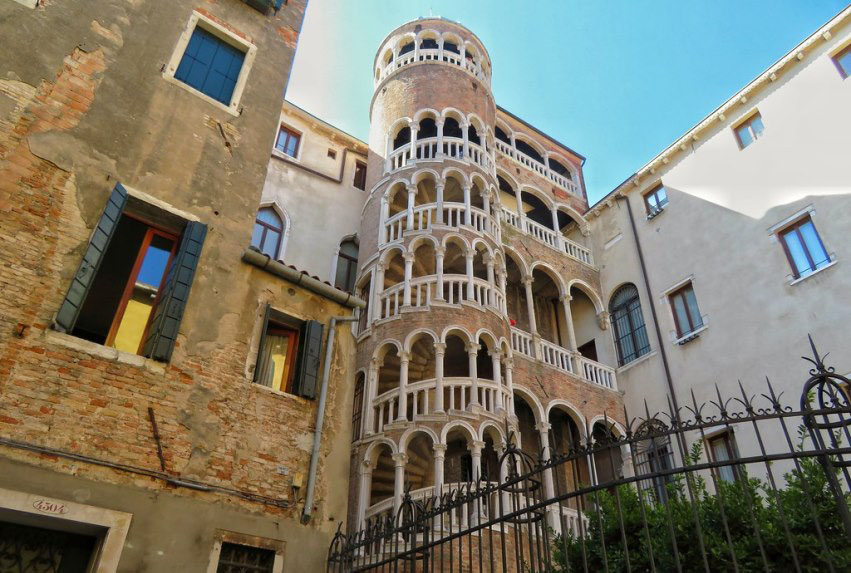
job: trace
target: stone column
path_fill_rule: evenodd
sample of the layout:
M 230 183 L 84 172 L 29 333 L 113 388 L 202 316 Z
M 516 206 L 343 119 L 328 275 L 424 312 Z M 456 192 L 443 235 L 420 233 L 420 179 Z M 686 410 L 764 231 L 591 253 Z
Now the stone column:
M 414 162 L 417 158 L 417 152 L 416 148 L 418 131 L 418 125 L 415 124 L 410 127 L 411 134 L 410 151 L 410 160 Z
M 559 299 L 562 303 L 564 311 L 564 318 L 566 326 L 567 340 L 567 348 L 572 352 L 576 352 L 577 346 L 571 308 L 570 303 L 572 299 L 571 295 L 567 294 L 559 297 Z
M 542 452 L 542 458 L 544 463 L 548 463 L 551 458 L 551 454 L 549 440 L 549 432 L 551 428 L 551 424 L 545 422 L 541 422 L 535 426 L 539 433 Z M 547 507 L 547 517 L 548 525 L 559 533 L 561 524 L 560 516 L 561 506 L 557 503 L 551 507 Z M 553 468 L 543 471 L 544 489 L 543 495 L 545 499 L 552 499 L 555 495 Z
M 495 297 L 493 292 L 496 287 L 494 273 L 494 258 L 491 254 L 486 254 L 485 262 L 487 267 L 487 272 L 488 282 L 490 286 L 486 303 L 492 307 L 495 307 Z
M 470 445 L 469 449 L 472 461 L 472 481 L 474 482 L 478 480 L 482 477 L 481 458 L 482 454 L 482 450 L 485 446 L 485 442 L 477 440 L 474 440 Z
M 407 187 L 408 196 L 407 209 L 407 214 L 406 229 L 410 231 L 414 226 L 414 213 L 415 199 L 417 190 L 416 186 L 412 185 Z
M 469 124 L 465 123 L 461 126 L 463 141 L 463 154 L 464 159 L 469 159 L 469 138 L 468 136 Z
M 444 156 L 443 143 L 443 128 L 444 122 L 443 118 L 439 118 L 436 120 L 437 134 L 437 152 L 435 158 L 439 159 Z
M 375 428 L 374 411 L 373 403 L 376 395 L 378 382 L 378 372 L 382 364 L 377 358 L 372 358 L 369 364 L 367 380 L 366 401 L 366 410 L 364 418 L 365 422 L 367 436 L 375 433 L 374 428 Z
M 435 220 L 436 224 L 444 224 L 443 202 L 444 184 L 440 182 L 436 184 L 436 211 Z
M 391 172 L 391 155 L 393 151 L 392 144 L 393 143 L 392 134 L 388 134 L 386 138 L 386 149 L 384 171 L 385 174 Z
M 529 317 L 530 332 L 533 336 L 538 334 L 535 314 L 532 287 L 533 280 L 531 276 L 523 277 L 523 282 L 525 290 L 527 305 L 527 310 Z
M 506 272 L 502 269 L 497 270 L 498 287 L 502 295 L 502 300 L 505 301 L 506 297 Z M 507 309 L 504 303 L 501 305 L 499 310 L 506 315 Z
M 473 268 L 474 252 L 467 252 L 465 257 L 466 259 L 467 288 L 467 300 L 474 301 L 474 279 Z
M 369 460 L 363 460 L 360 473 L 360 482 L 359 495 L 357 508 L 357 530 L 365 528 L 365 514 L 370 502 L 371 485 L 372 475 L 374 464 Z
M 414 255 L 412 252 L 406 252 L 403 257 L 405 263 L 403 293 L 403 306 L 408 308 L 411 304 L 411 292 L 412 270 Z
M 477 356 L 480 345 L 476 343 L 470 343 L 467 345 L 469 374 L 471 381 L 471 394 L 468 406 L 479 405 L 479 392 L 477 368 Z
M 493 378 L 494 383 L 497 387 L 496 402 L 496 407 L 498 412 L 504 410 L 504 402 L 502 389 L 501 370 L 501 352 L 497 349 L 489 351 L 492 360 Z
M 381 320 L 384 316 L 384 310 L 381 299 L 381 295 L 384 289 L 384 281 L 385 267 L 384 263 L 379 262 L 376 266 L 376 281 L 374 287 L 374 298 L 375 310 L 373 314 L 375 320 Z
M 400 376 L 398 393 L 398 409 L 396 421 L 407 421 L 407 394 L 408 372 L 410 357 L 410 353 L 403 351 L 400 356 Z
M 552 216 L 553 227 L 553 231 L 555 232 L 558 237 L 561 237 L 561 233 L 559 228 L 558 221 L 557 209 L 553 208 L 551 212 Z
M 408 456 L 404 453 L 400 452 L 392 455 L 395 469 L 394 492 L 394 521 L 398 514 L 402 501 L 404 493 L 404 489 L 405 467 L 408 461 Z
M 440 496 L 442 492 L 442 488 L 444 481 L 444 469 L 445 455 L 447 447 L 445 444 L 433 444 L 434 468 L 434 492 L 435 496 Z
M 514 367 L 513 359 L 506 356 L 505 359 L 505 366 L 506 370 L 505 375 L 505 382 L 506 388 L 509 398 L 508 410 L 509 416 L 515 417 L 513 387 L 513 365 Z
M 465 208 L 465 213 L 464 224 L 470 227 L 472 218 L 471 207 L 471 185 L 465 183 L 463 187 L 463 192 Z
M 446 347 L 446 343 L 434 342 L 435 360 L 435 388 L 434 413 L 444 413 L 444 388 L 443 384 L 444 368 L 444 362 Z
M 388 218 L 389 210 L 389 204 L 387 198 L 382 196 L 380 206 L 379 233 L 379 245 L 384 245 L 387 241 L 387 235 L 386 222 Z
M 367 307 L 365 310 L 367 313 L 367 328 L 370 327 L 374 319 L 374 305 L 372 301 L 368 301 Z M 371 297 L 375 289 L 376 277 L 376 270 L 374 266 L 370 271 L 370 292 L 369 296 Z
M 436 268 L 436 293 L 435 300 L 440 301 L 444 301 L 443 274 L 445 248 L 441 246 L 435 248 Z

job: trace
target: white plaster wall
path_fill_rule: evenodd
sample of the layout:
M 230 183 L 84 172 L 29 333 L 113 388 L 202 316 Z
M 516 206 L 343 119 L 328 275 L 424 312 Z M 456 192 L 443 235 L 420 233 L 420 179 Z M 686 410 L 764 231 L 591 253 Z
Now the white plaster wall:
M 753 393 L 762 392 L 766 375 L 785 396 L 785 402 L 797 407 L 810 365 L 799 358 L 809 352 L 806 334 L 811 333 L 822 352 L 832 352 L 827 361 L 841 373 L 851 372 L 851 355 L 846 351 L 851 330 L 851 241 L 847 240 L 851 229 L 851 80 L 843 80 L 829 56 L 851 41 L 851 28 L 847 24 L 747 102 L 737 104 L 727 118 L 653 177 L 646 178 L 625 197 L 632 207 L 649 277 L 649 293 L 643 284 L 635 244 L 623 201 L 616 201 L 592 222 L 592 240 L 606 299 L 625 281 L 637 285 L 653 353 L 648 359 L 618 370 L 618 385 L 626 394 L 627 409 L 642 415 L 646 398 L 652 410 L 665 410 L 666 383 L 650 308 L 654 303 L 679 403 L 689 403 L 692 389 L 700 402 L 714 398 L 716 382 L 724 395 L 738 393 L 738 379 Z M 815 208 L 813 219 L 828 252 L 836 255 L 836 264 L 790 286 L 791 270 L 779 242 L 768 229 L 808 206 Z M 697 339 L 681 347 L 672 343 L 674 323 L 663 291 L 691 275 L 701 312 L 708 317 L 708 327 Z M 764 136 L 745 149 L 739 149 L 731 126 L 758 108 L 765 126 Z M 647 222 L 641 195 L 660 181 L 666 186 L 670 203 L 662 214 Z M 752 436 L 736 436 L 742 451 L 756 447 Z
M 291 224 L 282 257 L 283 261 L 333 284 L 334 280 L 332 273 L 336 253 L 343 238 L 357 233 L 360 225 L 360 215 L 367 193 L 353 186 L 356 159 L 366 163 L 365 158 L 352 152 L 343 153 L 347 143 L 316 128 L 308 116 L 298 115 L 294 112 L 282 114 L 282 123 L 302 134 L 297 158 L 293 160 L 277 151 L 273 151 L 260 204 L 276 203 L 288 214 Z M 300 168 L 302 166 L 335 179 L 340 178 L 340 170 L 344 155 L 346 163 L 340 183 Z M 328 149 L 336 150 L 336 158 L 328 158 Z

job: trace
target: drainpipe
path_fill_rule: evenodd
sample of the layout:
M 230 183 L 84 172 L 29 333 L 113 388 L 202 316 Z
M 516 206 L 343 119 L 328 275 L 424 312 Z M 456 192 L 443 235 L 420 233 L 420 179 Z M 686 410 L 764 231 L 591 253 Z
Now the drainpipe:
M 663 364 L 668 389 L 673 403 L 675 418 L 679 421 L 679 406 L 674 387 L 665 349 L 665 344 L 663 340 L 655 307 L 652 291 L 650 285 L 649 280 L 633 214 L 629 200 L 622 196 L 619 196 L 615 199 L 619 201 L 623 200 L 627 207 L 632 233 L 636 247 L 642 273 L 644 285 L 647 293 L 655 330 Z
M 314 441 L 310 464 L 305 504 L 302 516 L 302 523 L 307 524 L 311 519 L 316 477 L 320 452 L 325 405 L 334 343 L 336 326 L 338 322 L 354 322 L 358 318 L 345 316 L 333 316 L 330 321 L 328 337 L 326 348 L 317 415 L 315 426 Z

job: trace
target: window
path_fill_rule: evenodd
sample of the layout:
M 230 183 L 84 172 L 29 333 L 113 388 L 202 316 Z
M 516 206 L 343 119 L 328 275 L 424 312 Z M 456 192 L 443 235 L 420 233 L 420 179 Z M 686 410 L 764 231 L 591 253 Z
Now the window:
M 365 377 L 362 372 L 356 375 L 353 404 L 352 419 L 352 441 L 356 441 L 361 438 L 362 416 L 364 391 Z
M 668 200 L 665 187 L 660 184 L 644 195 L 644 201 L 649 220 L 654 217 L 663 210 L 668 203 Z
M 809 275 L 830 263 L 830 257 L 827 253 L 810 217 L 806 216 L 779 232 L 786 256 L 793 271 L 794 278 L 801 278 Z
M 165 361 L 170 358 L 206 232 L 206 225 L 185 220 L 129 196 L 126 189 L 119 184 L 113 190 L 54 323 L 57 329 L 94 342 Z
M 336 150 L 329 148 L 327 152 L 327 157 L 331 158 L 332 159 L 336 159 Z
M 230 104 L 245 56 L 244 52 L 232 46 L 203 28 L 196 26 L 178 67 L 174 77 L 210 97 L 226 105 Z
M 641 309 L 638 291 L 634 285 L 628 284 L 619 288 L 613 296 L 610 305 L 610 314 L 618 353 L 619 365 L 624 365 L 650 352 L 650 345 Z
M 670 436 L 667 427 L 660 420 L 650 420 L 641 424 L 636 430 L 635 436 L 646 436 L 646 438 L 636 442 L 636 473 L 638 477 L 648 475 L 647 481 L 639 479 L 638 486 L 641 491 L 650 494 L 651 500 L 657 503 L 666 503 L 669 496 L 667 485 L 674 482 L 673 475 L 656 475 L 673 468 L 673 455 Z
M 282 219 L 273 208 L 269 207 L 259 209 L 256 219 L 251 241 L 251 245 L 270 257 L 276 259 L 279 255 L 282 238 L 284 234 L 284 224 Z
M 761 136 L 764 130 L 764 126 L 760 115 L 757 111 L 749 117 L 743 122 L 739 124 L 734 129 L 740 148 L 744 148 L 748 146 Z
M 255 547 L 227 542 L 222 542 L 216 573 L 273 573 L 276 554 L 274 550 Z
M 847 78 L 851 73 L 851 44 L 832 57 L 833 61 L 839 71 L 842 78 Z
M 367 167 L 366 164 L 360 161 L 356 161 L 353 185 L 357 188 L 361 190 L 365 190 L 366 184 L 366 171 Z
M 297 395 L 308 398 L 314 398 L 318 379 L 323 325 L 316 321 L 302 321 L 288 316 L 273 309 L 267 304 L 264 314 L 257 360 L 254 373 L 254 382 L 272 389 Z
M 689 283 L 668 295 L 674 318 L 678 338 L 683 337 L 694 332 L 703 326 L 702 318 L 700 314 L 692 284 Z
M 738 454 L 734 438 L 731 431 L 726 431 L 718 435 L 707 438 L 708 446 L 710 453 L 710 459 L 715 462 L 723 462 L 738 459 Z M 738 477 L 738 470 L 737 466 L 723 466 L 715 469 L 716 475 L 722 480 L 732 484 Z
M 300 141 L 300 134 L 284 126 L 280 126 L 275 148 L 278 150 L 296 159 Z
M 357 267 L 358 251 L 358 244 L 353 240 L 349 239 L 343 241 L 340 246 L 340 251 L 338 256 L 335 281 L 335 287 L 348 292 L 354 292 Z

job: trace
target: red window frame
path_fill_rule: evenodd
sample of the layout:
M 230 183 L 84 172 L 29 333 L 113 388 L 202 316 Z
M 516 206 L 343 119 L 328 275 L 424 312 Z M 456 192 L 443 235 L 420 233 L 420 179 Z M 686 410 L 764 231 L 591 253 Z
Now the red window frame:
M 292 388 L 296 367 L 298 345 L 300 333 L 298 329 L 293 328 L 269 321 L 266 334 L 274 336 L 288 336 L 287 353 L 287 357 L 280 391 L 292 393 Z
M 161 298 L 163 282 L 168 271 L 178 246 L 178 237 L 171 233 L 163 231 L 151 226 L 149 222 L 126 213 L 124 215 L 148 226 L 147 232 L 137 253 L 135 262 L 126 284 L 116 311 L 105 342 L 105 346 L 112 346 L 125 311 L 133 292 L 137 278 L 147 250 L 156 235 L 172 241 L 172 248 L 166 263 L 154 303 L 138 347 L 135 353 L 140 353 L 147 337 L 150 325 Z
M 297 157 L 300 149 L 301 138 L 301 134 L 290 128 L 284 125 L 280 125 L 278 134 L 276 140 L 275 148 L 279 151 L 293 158 Z M 286 151 L 290 139 L 295 139 L 295 147 L 292 155 Z M 282 146 L 281 142 L 281 136 L 286 133 L 286 137 Z
M 793 258 L 788 246 L 786 236 L 792 233 L 796 233 L 812 273 L 818 270 L 812 255 L 803 236 L 799 229 L 808 222 L 812 224 L 815 231 L 815 235 L 823 251 L 827 253 L 826 249 L 817 228 L 809 215 L 806 215 L 777 231 L 782 247 L 795 279 L 800 278 L 801 275 Z
M 682 337 L 692 333 L 699 328 L 703 326 L 701 318 L 701 324 L 697 325 L 693 324 L 693 320 L 689 310 L 688 301 L 686 297 L 686 292 L 690 290 L 694 293 L 693 284 L 689 282 L 668 295 L 669 302 L 671 309 L 678 337 Z M 674 301 L 677 297 L 681 297 L 685 310 L 685 314 L 689 324 L 689 330 L 683 331 L 682 326 L 679 321 L 678 315 Z

